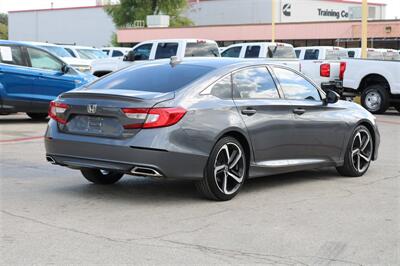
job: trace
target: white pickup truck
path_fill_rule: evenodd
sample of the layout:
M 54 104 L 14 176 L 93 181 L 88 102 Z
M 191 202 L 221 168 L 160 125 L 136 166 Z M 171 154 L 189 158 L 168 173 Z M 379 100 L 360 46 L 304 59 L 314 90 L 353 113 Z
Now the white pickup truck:
M 300 66 L 299 61 L 296 57 L 293 46 L 291 44 L 272 42 L 253 42 L 251 43 L 240 43 L 231 45 L 225 48 L 221 53 L 221 57 L 226 57 L 254 59 L 266 59 L 275 63 L 285 65 L 294 69 L 300 72 Z
M 152 40 L 143 42 L 136 45 L 122 58 L 108 58 L 96 60 L 93 61 L 91 66 L 93 75 L 100 77 L 114 71 L 121 69 L 130 65 L 148 60 L 152 60 L 168 58 L 175 56 L 179 58 L 188 57 L 220 57 L 217 42 L 209 40 L 187 39 L 163 39 L 161 40 Z
M 361 102 L 362 106 L 372 113 L 378 114 L 383 113 L 391 106 L 395 107 L 400 113 L 400 61 L 392 61 L 360 59 L 348 59 L 346 62 L 346 69 L 344 74 L 343 85 L 346 94 L 361 95 Z
M 300 60 L 301 72 L 310 78 L 324 90 L 333 90 L 341 94 L 342 90 L 342 84 L 343 74 L 346 68 L 346 63 L 342 59 L 348 59 L 347 51 L 344 48 L 331 46 L 311 46 L 309 47 L 296 47 L 295 50 L 296 54 Z

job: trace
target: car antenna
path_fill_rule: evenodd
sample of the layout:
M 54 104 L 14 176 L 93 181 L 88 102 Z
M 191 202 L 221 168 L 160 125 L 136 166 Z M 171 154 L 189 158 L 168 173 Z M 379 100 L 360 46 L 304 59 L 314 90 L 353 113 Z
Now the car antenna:
M 171 56 L 170 59 L 170 64 L 173 68 L 174 67 L 182 61 L 176 56 Z

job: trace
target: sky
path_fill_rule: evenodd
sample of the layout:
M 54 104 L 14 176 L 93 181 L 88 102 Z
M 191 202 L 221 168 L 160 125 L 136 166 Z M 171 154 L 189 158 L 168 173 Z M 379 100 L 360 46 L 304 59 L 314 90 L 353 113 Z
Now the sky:
M 14 10 L 38 9 L 45 8 L 50 8 L 52 2 L 54 8 L 68 7 L 79 6 L 90 6 L 96 4 L 96 0 L 0 0 L 0 12 L 6 12 Z M 382 3 L 387 3 L 386 14 L 388 19 L 392 19 L 396 17 L 400 19 L 400 0 L 369 0 L 369 2 Z

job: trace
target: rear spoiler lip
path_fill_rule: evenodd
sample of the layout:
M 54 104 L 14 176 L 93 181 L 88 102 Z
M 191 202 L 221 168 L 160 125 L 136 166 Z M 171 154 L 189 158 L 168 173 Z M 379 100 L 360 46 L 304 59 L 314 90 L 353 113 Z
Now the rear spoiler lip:
M 161 93 L 158 95 L 154 97 L 136 97 L 132 95 L 113 94 L 111 93 L 97 93 L 95 92 L 81 91 L 79 92 L 71 92 L 65 93 L 59 96 L 60 99 L 78 98 L 87 99 L 89 98 L 94 99 L 99 99 L 120 100 L 133 100 L 140 101 L 153 100 L 162 101 L 169 100 L 175 98 L 175 92 Z

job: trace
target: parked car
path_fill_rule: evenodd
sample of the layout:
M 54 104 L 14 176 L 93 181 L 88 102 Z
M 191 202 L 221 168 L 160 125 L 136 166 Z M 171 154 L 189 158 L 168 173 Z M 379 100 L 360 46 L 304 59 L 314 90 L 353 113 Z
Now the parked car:
M 308 47 L 297 47 L 295 50 L 300 60 L 301 68 L 301 72 L 308 76 L 324 90 L 333 90 L 339 93 L 342 93 L 342 85 L 343 75 L 346 68 L 346 63 L 342 60 L 348 58 L 347 50 L 341 47 L 327 46 L 312 46 Z
M 398 61 L 370 60 L 352 59 L 346 61 L 346 70 L 344 74 L 343 84 L 346 94 L 354 96 L 361 95 L 361 103 L 363 107 L 372 113 L 378 114 L 383 113 L 391 106 L 395 107 L 400 113 L 400 62 Z
M 234 44 L 229 46 L 221 53 L 221 57 L 241 58 L 256 59 L 254 58 L 262 59 L 266 59 L 272 62 L 288 66 L 298 71 L 300 70 L 300 66 L 299 61 L 296 57 L 293 46 L 291 44 L 271 42 L 255 42 L 253 43 L 242 43 Z
M 186 58 L 179 60 L 174 58 L 135 65 L 104 77 L 84 87 L 63 94 L 51 103 L 50 113 L 51 119 L 45 137 L 46 159 L 53 164 L 80 170 L 86 179 L 96 184 L 111 184 L 116 182 L 125 174 L 155 178 L 195 180 L 197 187 L 206 197 L 216 200 L 229 200 L 237 194 L 247 178 L 322 167 L 336 167 L 339 173 L 346 176 L 361 176 L 366 172 L 372 160 L 377 158 L 380 137 L 373 115 L 357 104 L 338 100 L 338 95 L 334 91 L 323 92 L 316 84 L 300 73 L 287 67 L 254 60 L 198 58 Z
M 76 58 L 84 59 L 89 60 L 94 60 L 103 58 L 107 58 L 107 55 L 102 50 L 91 47 L 84 46 L 66 45 L 61 46 L 66 49 L 70 55 Z
M 89 74 L 85 74 L 76 70 L 61 59 L 44 49 L 37 46 L 22 42 L 4 41 L 0 41 L 0 113 L 5 114 L 19 112 L 25 112 L 33 119 L 42 119 L 47 117 L 47 112 L 50 101 L 56 98 L 59 94 L 93 81 L 95 77 Z
M 84 72 L 90 73 L 90 69 L 91 60 L 84 59 L 80 58 L 76 58 L 69 54 L 67 50 L 66 51 L 63 47 L 53 44 L 49 43 L 37 42 L 25 42 L 28 44 L 34 45 L 45 49 L 50 52 L 54 54 L 58 57 L 62 59 L 68 64 L 73 67 L 77 70 Z
M 155 60 L 168 58 L 175 56 L 179 58 L 190 57 L 219 57 L 218 44 L 214 41 L 209 40 L 187 39 L 162 39 L 160 40 L 152 40 L 143 42 L 135 45 L 132 49 L 123 59 L 117 58 L 111 58 L 96 60 L 92 63 L 92 73 L 96 76 L 100 77 L 109 73 L 134 64 L 142 63 L 149 60 Z
M 126 55 L 132 48 L 126 47 L 103 47 L 101 50 L 109 57 L 122 57 Z
M 376 60 L 384 60 L 383 53 L 383 51 L 379 49 L 372 48 L 368 48 L 367 51 L 367 59 Z M 350 58 L 361 59 L 361 48 L 347 48 L 348 56 Z

